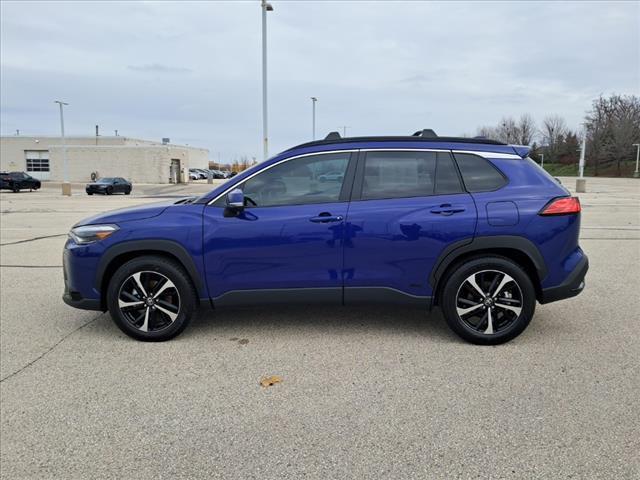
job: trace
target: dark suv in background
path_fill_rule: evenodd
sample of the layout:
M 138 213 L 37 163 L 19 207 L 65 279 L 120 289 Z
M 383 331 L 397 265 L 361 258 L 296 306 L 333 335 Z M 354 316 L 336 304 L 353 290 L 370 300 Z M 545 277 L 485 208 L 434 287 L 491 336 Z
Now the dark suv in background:
M 518 336 L 533 318 L 536 302 L 547 303 L 580 294 L 589 262 L 578 243 L 581 207 L 578 199 L 528 157 L 529 148 L 483 139 L 438 137 L 428 129 L 411 136 L 342 138 L 334 132 L 326 139 L 293 147 L 247 170 L 200 197 L 143 206 L 98 215 L 79 222 L 71 231 L 64 250 L 65 302 L 79 308 L 109 310 L 118 327 L 134 338 L 153 341 L 170 339 L 186 328 L 197 305 L 223 306 L 274 303 L 358 304 L 363 303 L 411 304 L 427 310 L 438 304 L 452 330 L 468 341 L 483 344 L 499 344 Z
M 38 190 L 41 186 L 41 181 L 23 172 L 0 172 L 0 189 L 10 190 L 14 192 L 18 192 L 23 189 Z

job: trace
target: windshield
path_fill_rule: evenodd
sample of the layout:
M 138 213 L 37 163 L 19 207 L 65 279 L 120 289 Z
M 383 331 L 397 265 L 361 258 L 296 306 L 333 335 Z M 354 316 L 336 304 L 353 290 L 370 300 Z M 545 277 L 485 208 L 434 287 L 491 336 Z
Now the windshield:
M 107 177 L 108 178 L 102 178 L 96 181 L 96 183 L 113 183 L 114 179 L 115 178 L 111 178 Z

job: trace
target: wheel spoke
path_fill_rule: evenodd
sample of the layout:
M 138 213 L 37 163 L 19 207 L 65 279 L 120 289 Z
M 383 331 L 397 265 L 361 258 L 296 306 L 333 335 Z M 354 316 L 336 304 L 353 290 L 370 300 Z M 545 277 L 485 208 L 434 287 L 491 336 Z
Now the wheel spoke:
M 130 308 L 142 306 L 144 305 L 144 302 L 137 300 L 138 301 L 128 302 L 119 299 L 118 302 L 119 308 Z
M 518 307 L 496 302 L 495 305 L 498 308 L 511 311 L 515 313 L 518 317 L 520 315 L 522 308 Z
M 479 308 L 483 307 L 483 303 L 479 303 L 475 305 L 467 308 L 464 308 L 456 307 L 457 312 L 460 317 L 461 317 L 474 311 L 478 309 Z
M 500 283 L 494 292 L 492 293 L 490 289 L 489 293 L 492 297 L 496 297 L 498 294 L 507 283 L 514 281 L 512 277 L 505 273 Z
M 476 291 L 483 299 L 487 296 L 486 295 L 479 286 L 476 281 L 476 279 L 477 273 L 471 276 L 466 280 Z
M 171 288 L 175 288 L 174 284 L 171 280 L 167 279 L 166 280 L 158 290 L 153 294 L 153 299 L 157 299 L 162 293 Z
M 148 330 L 149 321 L 150 307 L 147 307 L 145 311 L 144 321 L 141 327 L 140 328 L 141 331 L 147 332 Z
M 144 297 L 148 296 L 146 291 L 142 284 L 141 279 L 141 273 L 143 272 L 138 272 L 134 274 L 133 273 L 132 277 L 135 281 L 136 287 L 139 291 Z
M 487 329 L 483 332 L 486 334 L 492 334 L 494 333 L 493 326 L 493 321 L 492 317 L 491 308 L 487 309 L 487 323 L 488 321 Z
M 170 318 L 173 323 L 177 317 L 177 313 L 175 313 L 162 306 L 158 303 L 156 303 L 155 307 L 160 311 L 166 314 Z

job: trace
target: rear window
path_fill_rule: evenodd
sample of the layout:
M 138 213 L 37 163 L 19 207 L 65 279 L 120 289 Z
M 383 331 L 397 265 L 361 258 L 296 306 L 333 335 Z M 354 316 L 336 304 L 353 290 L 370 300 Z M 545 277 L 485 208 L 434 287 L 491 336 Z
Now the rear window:
M 461 173 L 467 191 L 474 193 L 498 190 L 508 182 L 503 174 L 487 160 L 477 155 L 461 153 L 456 153 L 455 158 Z

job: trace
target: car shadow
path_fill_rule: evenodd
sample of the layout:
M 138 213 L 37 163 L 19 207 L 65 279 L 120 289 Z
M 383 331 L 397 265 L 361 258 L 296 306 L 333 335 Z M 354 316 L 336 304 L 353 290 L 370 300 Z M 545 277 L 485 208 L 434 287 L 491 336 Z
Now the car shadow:
M 436 342 L 449 343 L 463 343 L 458 337 L 450 331 L 439 309 L 435 308 L 430 313 L 420 308 L 392 305 L 360 306 L 345 307 L 341 306 L 322 306 L 310 305 L 280 306 L 228 307 L 213 310 L 208 308 L 200 309 L 190 325 L 181 336 L 189 337 L 211 332 L 240 333 L 247 335 L 251 330 L 258 331 L 280 332 L 285 333 L 289 331 L 298 333 L 306 331 L 310 334 L 329 330 L 343 334 L 374 334 L 378 333 L 426 337 Z

